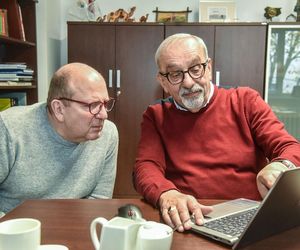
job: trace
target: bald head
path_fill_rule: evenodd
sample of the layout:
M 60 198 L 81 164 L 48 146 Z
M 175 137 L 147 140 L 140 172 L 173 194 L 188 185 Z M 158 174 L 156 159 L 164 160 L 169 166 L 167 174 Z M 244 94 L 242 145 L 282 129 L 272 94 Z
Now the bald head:
M 71 63 L 63 66 L 56 71 L 53 76 L 51 80 L 48 93 L 47 104 L 49 110 L 51 113 L 51 101 L 58 98 L 63 97 L 71 98 L 77 91 L 84 91 L 90 87 L 90 84 L 100 84 L 106 88 L 105 80 L 100 73 L 93 68 L 85 64 L 81 63 Z

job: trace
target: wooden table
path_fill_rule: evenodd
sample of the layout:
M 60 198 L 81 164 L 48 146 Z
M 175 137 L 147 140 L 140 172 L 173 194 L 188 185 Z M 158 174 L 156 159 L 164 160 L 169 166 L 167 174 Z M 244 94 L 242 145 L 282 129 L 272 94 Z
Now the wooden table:
M 71 250 L 94 250 L 90 237 L 89 231 L 89 227 L 92 220 L 97 217 L 104 217 L 110 219 L 115 216 L 119 207 L 128 203 L 134 204 L 140 207 L 143 213 L 143 217 L 147 220 L 160 221 L 158 210 L 152 207 L 143 201 L 138 199 L 123 199 L 101 200 L 89 200 L 84 199 L 80 200 L 30 200 L 26 201 L 15 209 L 10 212 L 0 220 L 1 221 L 14 218 L 27 217 L 35 218 L 41 221 L 42 225 L 42 244 L 62 244 L 67 246 Z M 173 237 L 172 250 L 210 250 L 231 249 L 229 247 L 203 237 L 192 232 L 181 233 L 175 232 Z M 245 249 L 268 249 L 272 250 L 277 249 L 291 249 L 300 250 L 300 227 L 299 227 L 269 238 L 251 245 Z M 216 200 L 202 200 L 201 204 L 214 204 L 220 202 Z

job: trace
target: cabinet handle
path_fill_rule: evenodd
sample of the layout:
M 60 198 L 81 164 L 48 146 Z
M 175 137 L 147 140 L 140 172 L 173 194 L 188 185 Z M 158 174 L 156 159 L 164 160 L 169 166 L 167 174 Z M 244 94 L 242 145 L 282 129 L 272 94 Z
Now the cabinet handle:
M 216 71 L 216 78 L 215 76 L 216 81 L 216 83 L 215 81 L 216 86 L 220 86 L 220 71 Z
M 113 75 L 113 70 L 110 69 L 109 72 L 109 78 L 108 87 L 111 88 L 113 87 L 112 79 Z
M 117 72 L 116 86 L 117 88 L 121 88 L 120 75 L 121 75 L 120 70 L 115 71 Z

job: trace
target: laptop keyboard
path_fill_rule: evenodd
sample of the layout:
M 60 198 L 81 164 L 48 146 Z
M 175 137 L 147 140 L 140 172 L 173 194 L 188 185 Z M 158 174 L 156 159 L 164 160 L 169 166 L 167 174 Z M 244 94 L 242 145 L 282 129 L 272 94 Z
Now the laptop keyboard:
M 254 215 L 258 208 L 258 207 L 253 208 L 247 211 L 236 214 L 230 215 L 213 221 L 207 222 L 202 226 L 206 227 L 228 235 L 239 237 L 251 219 Z

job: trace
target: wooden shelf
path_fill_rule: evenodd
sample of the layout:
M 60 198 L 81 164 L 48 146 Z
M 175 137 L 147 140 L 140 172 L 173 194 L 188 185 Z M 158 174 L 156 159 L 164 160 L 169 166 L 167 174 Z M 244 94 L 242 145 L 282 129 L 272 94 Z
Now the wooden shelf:
M 36 78 L 37 74 L 37 57 L 36 34 L 36 0 L 0 0 L 0 8 L 7 10 L 8 32 L 9 36 L 0 35 L 0 63 L 12 62 L 25 63 L 28 67 L 34 71 L 33 86 L 0 86 L 0 93 L 4 93 L 8 95 L 11 92 L 23 92 L 26 94 L 27 104 L 32 104 L 38 102 L 38 83 Z
M 31 85 L 33 86 L 0 86 L 0 90 L 18 90 L 31 89 L 35 89 L 38 87 L 35 85 Z
M 18 39 L 6 36 L 0 35 L 0 42 L 3 44 L 10 44 L 28 47 L 35 47 L 36 45 L 36 44 L 31 42 L 25 41 Z

